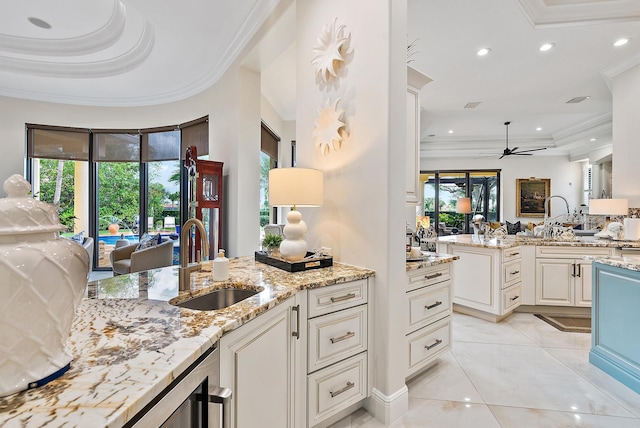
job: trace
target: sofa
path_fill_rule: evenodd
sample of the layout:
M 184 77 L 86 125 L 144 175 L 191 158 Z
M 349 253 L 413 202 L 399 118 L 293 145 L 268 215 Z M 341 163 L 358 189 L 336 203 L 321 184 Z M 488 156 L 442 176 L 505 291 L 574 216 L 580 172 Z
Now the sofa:
M 173 240 L 167 239 L 160 243 L 151 247 L 137 250 L 138 244 L 133 244 L 119 247 L 114 249 L 110 254 L 110 259 L 114 276 L 119 275 L 143 271 L 173 265 Z

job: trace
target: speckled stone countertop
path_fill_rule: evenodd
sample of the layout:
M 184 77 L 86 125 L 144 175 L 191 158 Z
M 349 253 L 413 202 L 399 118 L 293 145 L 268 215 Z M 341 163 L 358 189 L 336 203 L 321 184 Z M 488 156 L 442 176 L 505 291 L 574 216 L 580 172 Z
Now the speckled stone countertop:
M 594 258 L 592 261 L 607 265 L 635 271 L 640 271 L 640 256 L 621 256 L 623 257 L 599 258 Z
M 428 252 L 422 252 L 426 259 L 418 261 L 411 261 L 406 262 L 406 270 L 408 271 L 415 270 L 428 267 L 452 262 L 459 259 L 459 256 L 450 255 L 448 254 Z
M 450 235 L 437 238 L 437 243 L 449 243 L 458 245 L 490 248 L 505 249 L 523 245 L 552 246 L 577 247 L 596 247 L 619 248 L 640 248 L 640 241 L 630 241 L 606 239 L 600 239 L 593 237 L 582 237 L 573 241 L 552 240 L 540 238 L 510 235 L 502 239 L 487 239 L 473 235 L 466 234 L 464 235 Z
M 254 261 L 253 256 L 230 259 L 230 281 L 212 282 L 211 262 L 203 262 L 203 271 L 193 274 L 191 291 L 178 294 L 178 268 L 169 267 L 89 283 L 87 297 L 80 302 L 70 335 L 69 346 L 74 358 L 70 370 L 59 378 L 39 388 L 0 398 L 0 424 L 3 428 L 16 427 L 121 427 L 218 341 L 224 333 L 234 329 L 280 303 L 300 290 L 321 287 L 374 276 L 374 271 L 337 263 L 330 267 L 291 274 L 279 269 Z M 239 303 L 220 311 L 196 311 L 172 306 L 168 301 L 179 301 L 219 288 L 226 288 L 234 284 L 263 291 Z

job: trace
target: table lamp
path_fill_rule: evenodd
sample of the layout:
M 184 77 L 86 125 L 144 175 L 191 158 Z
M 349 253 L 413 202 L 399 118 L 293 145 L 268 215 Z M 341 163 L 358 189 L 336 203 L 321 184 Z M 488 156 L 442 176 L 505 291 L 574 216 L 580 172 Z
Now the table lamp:
M 611 216 L 628 216 L 628 199 L 591 199 L 589 203 L 589 215 L 602 215 L 606 216 L 606 225 L 609 225 Z
M 323 198 L 323 175 L 320 170 L 295 167 L 292 168 L 274 168 L 269 171 L 269 205 L 274 206 L 290 206 L 294 208 L 287 214 L 287 224 L 284 228 L 285 237 L 280 246 L 280 254 L 286 261 L 301 261 L 307 254 L 307 245 L 305 238 L 307 227 L 302 219 L 302 215 L 295 207 L 307 207 L 322 206 Z

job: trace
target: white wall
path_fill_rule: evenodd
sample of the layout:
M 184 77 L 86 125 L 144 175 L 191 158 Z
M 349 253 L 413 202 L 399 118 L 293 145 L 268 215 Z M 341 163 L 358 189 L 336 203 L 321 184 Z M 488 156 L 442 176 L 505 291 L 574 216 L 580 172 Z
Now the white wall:
M 324 170 L 324 205 L 320 208 L 302 210 L 308 227 L 307 242 L 312 249 L 321 246 L 331 247 L 336 260 L 376 270 L 375 283 L 375 370 L 374 389 L 386 397 L 400 395 L 406 399 L 404 379 L 403 284 L 405 279 L 404 235 L 405 231 L 404 172 L 405 157 L 404 145 L 392 145 L 393 141 L 406 141 L 406 0 L 307 0 L 297 3 L 297 110 L 296 133 L 298 166 Z M 336 17 L 351 35 L 352 54 L 337 84 L 327 88 L 316 79 L 314 68 L 311 64 L 318 36 L 325 25 L 330 25 Z M 312 134 L 319 107 L 327 100 L 341 98 L 351 137 L 339 150 L 323 156 L 313 143 Z M 395 407 L 404 413 L 407 405 L 406 401 Z M 395 418 L 393 409 L 383 417 Z M 386 402 L 391 408 L 397 403 Z
M 448 159 L 421 159 L 421 170 L 426 171 L 438 170 L 495 169 L 501 169 L 501 220 L 515 222 L 519 220 L 523 223 L 531 222 L 540 222 L 541 218 L 516 217 L 516 178 L 551 178 L 551 195 L 560 195 L 568 200 L 571 212 L 581 203 L 582 187 L 582 162 L 569 162 L 568 157 L 534 156 L 528 157 L 519 157 L 515 156 L 499 160 L 495 159 L 454 158 Z M 551 213 L 552 217 L 566 212 L 566 205 L 558 198 L 550 200 Z
M 638 180 L 638 165 L 640 158 L 640 121 L 638 117 L 640 110 L 640 64 L 613 78 L 613 162 L 612 185 L 614 198 L 628 198 L 630 207 L 640 207 L 640 190 Z

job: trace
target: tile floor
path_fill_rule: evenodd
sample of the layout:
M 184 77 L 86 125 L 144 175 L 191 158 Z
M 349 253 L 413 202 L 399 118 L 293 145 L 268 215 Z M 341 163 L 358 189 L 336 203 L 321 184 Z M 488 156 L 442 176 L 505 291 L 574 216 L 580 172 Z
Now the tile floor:
M 469 427 L 479 428 L 510 427 L 524 428 L 591 427 L 595 428 L 640 427 L 640 395 L 615 380 L 588 362 L 591 335 L 587 333 L 567 333 L 561 332 L 530 314 L 516 313 L 503 322 L 496 324 L 458 313 L 453 316 L 453 349 L 444 355 L 437 364 L 409 382 L 409 412 L 393 424 L 392 428 L 446 428 Z M 349 416 L 334 424 L 330 428 L 372 428 L 385 427 L 361 408 Z

